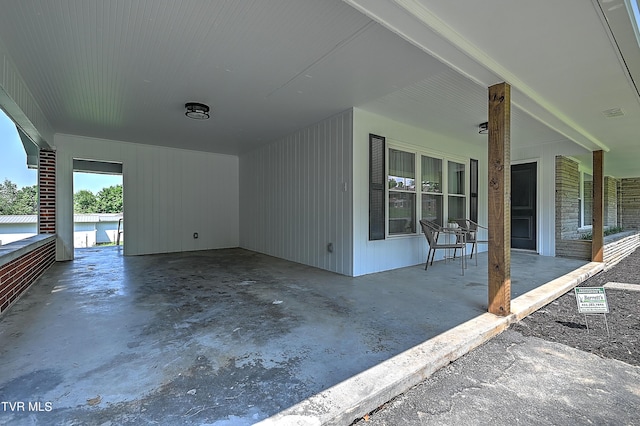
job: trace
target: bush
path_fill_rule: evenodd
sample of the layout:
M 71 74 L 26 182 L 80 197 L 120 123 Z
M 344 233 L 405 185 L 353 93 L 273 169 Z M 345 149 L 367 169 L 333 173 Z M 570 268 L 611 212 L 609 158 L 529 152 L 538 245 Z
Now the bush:
M 606 229 L 605 229 L 603 233 L 605 237 L 611 235 L 622 232 L 623 228 L 619 226 L 615 226 L 617 227 L 613 227 Z M 592 236 L 592 232 L 581 233 L 580 239 L 585 240 L 592 240 L 593 234 Z

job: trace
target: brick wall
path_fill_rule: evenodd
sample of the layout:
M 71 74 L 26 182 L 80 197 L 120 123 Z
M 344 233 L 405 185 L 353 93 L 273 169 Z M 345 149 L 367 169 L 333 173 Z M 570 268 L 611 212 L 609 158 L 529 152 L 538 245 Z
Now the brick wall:
M 55 239 L 52 238 L 44 244 L 1 266 L 0 267 L 0 314 L 6 311 L 30 286 L 43 273 L 55 262 Z
M 6 311 L 31 285 L 38 278 L 55 262 L 56 252 L 56 244 L 54 236 L 43 238 L 39 235 L 30 239 L 23 240 L 24 247 L 18 247 L 18 251 L 12 253 L 18 257 L 13 258 L 6 254 L 3 259 L 12 259 L 6 262 L 3 261 L 0 267 L 0 314 Z M 38 234 L 44 234 L 56 234 L 56 151 L 42 149 L 39 153 L 38 176 L 39 199 L 38 216 Z
M 625 178 L 618 181 L 618 199 L 619 207 L 618 211 L 619 219 L 619 225 L 623 227 L 625 230 L 640 229 L 640 178 Z
M 55 151 L 47 150 L 42 149 L 39 154 L 38 176 L 39 198 L 39 213 L 38 228 L 39 234 L 56 234 L 56 155 Z

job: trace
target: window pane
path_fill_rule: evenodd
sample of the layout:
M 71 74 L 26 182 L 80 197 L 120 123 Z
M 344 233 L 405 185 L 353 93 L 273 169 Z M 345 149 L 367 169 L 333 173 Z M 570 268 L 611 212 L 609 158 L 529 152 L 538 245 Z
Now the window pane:
M 442 160 L 440 159 L 424 156 L 422 156 L 421 164 L 422 186 L 422 192 L 431 192 L 442 193 Z
M 415 233 L 415 229 L 416 195 L 411 193 L 389 191 L 389 234 L 404 234 Z
M 449 161 L 448 164 L 448 190 L 449 194 L 456 194 L 465 195 L 465 165 L 460 163 Z
M 583 220 L 582 213 L 583 206 L 582 205 L 582 201 L 583 200 L 579 199 L 578 206 L 578 213 L 579 227 L 581 227 L 585 226 L 585 224 Z
M 443 226 L 443 199 L 442 195 L 424 194 L 422 196 L 422 218 L 433 222 L 439 224 L 437 225 Z
M 399 151 L 394 149 L 389 149 L 389 168 L 388 185 L 389 189 L 415 191 L 415 155 L 411 153 Z
M 448 211 L 449 219 L 457 219 L 466 218 L 466 197 L 450 196 L 448 198 Z

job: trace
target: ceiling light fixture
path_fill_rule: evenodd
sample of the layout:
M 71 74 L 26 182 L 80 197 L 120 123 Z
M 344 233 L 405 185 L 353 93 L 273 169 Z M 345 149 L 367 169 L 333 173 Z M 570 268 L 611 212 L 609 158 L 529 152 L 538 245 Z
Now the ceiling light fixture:
M 200 120 L 207 119 L 210 117 L 209 113 L 210 109 L 207 105 L 200 103 L 194 102 L 190 102 L 185 104 L 185 108 L 186 110 L 185 115 L 190 118 Z
M 488 122 L 483 122 L 485 123 L 480 123 L 478 126 L 478 133 L 481 134 L 488 134 Z

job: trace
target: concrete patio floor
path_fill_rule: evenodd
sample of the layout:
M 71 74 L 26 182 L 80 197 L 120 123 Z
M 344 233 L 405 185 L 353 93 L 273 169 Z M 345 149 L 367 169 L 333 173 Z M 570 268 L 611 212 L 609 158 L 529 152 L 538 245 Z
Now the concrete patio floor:
M 426 272 L 423 265 L 352 278 L 240 249 L 232 249 L 124 258 L 117 247 L 77 250 L 75 261 L 55 264 L 0 320 L 0 400 L 12 402 L 42 402 L 41 411 L 0 410 L 0 424 L 252 424 L 275 414 L 442 333 L 487 312 L 487 257 L 481 252 L 477 268 L 472 260 L 463 277 L 458 262 L 437 262 Z M 582 261 L 545 257 L 527 253 L 512 252 L 512 298 L 516 297 L 587 264 Z

